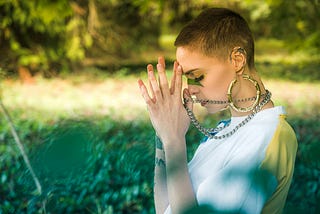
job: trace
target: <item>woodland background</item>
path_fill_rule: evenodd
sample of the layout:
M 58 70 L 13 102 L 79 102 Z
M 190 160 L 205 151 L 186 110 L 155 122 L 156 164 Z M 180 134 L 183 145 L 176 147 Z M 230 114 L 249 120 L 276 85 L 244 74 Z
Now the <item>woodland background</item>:
M 155 63 L 159 55 L 166 56 L 169 74 L 175 57 L 174 40 L 181 27 L 206 8 L 216 6 L 222 6 L 235 10 L 245 17 L 253 31 L 256 42 L 256 68 L 263 78 L 266 86 L 273 94 L 273 99 L 277 105 L 285 105 L 289 114 L 288 120 L 296 132 L 299 143 L 294 179 L 288 196 L 285 213 L 320 213 L 320 115 L 319 111 L 320 103 L 320 2 L 316 0 L 232 0 L 228 1 L 188 0 L 157 1 L 145 0 L 0 0 L 0 101 L 7 110 L 18 133 L 32 167 L 41 184 L 42 192 L 37 191 L 30 172 L 12 135 L 9 122 L 0 113 L 0 213 L 154 213 L 152 190 L 154 148 L 153 143 L 154 132 L 149 121 L 145 105 L 138 91 L 137 78 L 146 79 L 146 63 Z M 202 136 L 191 126 L 187 135 L 188 153 L 190 159 Z M 225 113 L 210 117 L 199 109 L 197 114 L 206 126 L 213 126 L 219 119 L 229 117 Z

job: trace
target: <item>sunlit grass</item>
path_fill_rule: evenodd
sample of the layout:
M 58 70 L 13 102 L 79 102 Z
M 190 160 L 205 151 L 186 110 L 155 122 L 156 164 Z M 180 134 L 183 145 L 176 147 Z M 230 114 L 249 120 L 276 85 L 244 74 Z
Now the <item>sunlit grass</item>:
M 22 118 L 38 118 L 42 120 L 55 120 L 59 118 L 87 116 L 105 116 L 127 120 L 133 120 L 137 118 L 144 119 L 148 118 L 147 108 L 138 88 L 137 80 L 140 78 L 146 81 L 146 74 L 137 75 L 113 76 L 105 76 L 103 75 L 94 77 L 83 73 L 75 75 L 71 75 L 67 77 L 50 79 L 37 78 L 35 84 L 21 84 L 19 81 L 9 80 L 2 81 L 2 96 L 3 102 L 10 110 L 20 112 Z M 286 107 L 289 114 L 294 115 L 311 116 L 318 113 L 318 108 L 320 105 L 320 83 L 311 83 L 295 82 L 284 80 L 271 80 L 265 79 L 265 85 L 273 94 L 273 99 L 276 105 L 282 105 Z
M 139 96 L 137 84 L 135 79 L 131 78 L 124 80 L 112 78 L 103 79 L 87 82 L 84 77 L 80 83 L 81 78 L 77 76 L 75 85 L 74 80 L 71 76 L 70 80 L 56 78 L 51 80 L 47 80 L 38 78 L 35 84 L 31 85 L 24 85 L 17 81 L 4 81 L 2 84 L 2 96 L 3 102 L 10 110 L 21 110 L 22 117 L 38 117 L 46 120 L 57 119 L 61 117 L 94 116 L 94 115 L 118 117 L 124 117 L 128 119 L 141 115 L 141 110 L 145 107 L 142 101 L 142 97 Z

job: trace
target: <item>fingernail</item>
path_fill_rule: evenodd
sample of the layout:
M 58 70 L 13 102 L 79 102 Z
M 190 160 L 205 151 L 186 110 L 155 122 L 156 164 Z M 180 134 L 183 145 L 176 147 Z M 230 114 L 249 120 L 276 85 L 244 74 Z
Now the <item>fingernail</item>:
M 138 82 L 139 86 L 141 87 L 143 83 L 141 79 L 139 79 Z

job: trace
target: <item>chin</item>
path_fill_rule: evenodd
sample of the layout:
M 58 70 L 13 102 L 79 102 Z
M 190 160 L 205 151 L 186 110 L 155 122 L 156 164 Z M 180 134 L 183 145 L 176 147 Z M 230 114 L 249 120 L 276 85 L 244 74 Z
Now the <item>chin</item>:
M 212 108 L 206 108 L 207 112 L 210 114 L 214 114 L 220 111 L 220 109 Z
M 212 107 L 214 106 L 205 106 L 206 109 L 209 114 L 213 114 L 217 113 L 226 109 L 226 107 L 222 106 L 224 107 L 218 107 L 217 109 L 217 106 Z

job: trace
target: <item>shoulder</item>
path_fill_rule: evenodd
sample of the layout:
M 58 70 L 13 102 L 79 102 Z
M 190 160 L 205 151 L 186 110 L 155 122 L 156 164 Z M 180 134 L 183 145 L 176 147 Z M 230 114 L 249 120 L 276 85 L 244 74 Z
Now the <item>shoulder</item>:
M 268 150 L 273 150 L 286 149 L 293 151 L 297 150 L 297 142 L 295 133 L 293 129 L 287 121 L 287 115 L 283 107 L 279 106 L 266 110 L 259 115 L 258 116 L 256 121 L 251 124 L 252 128 L 256 130 L 258 133 L 269 136 L 268 145 L 267 143 Z
M 286 171 L 284 168 L 289 168 L 287 167 L 293 166 L 295 159 L 298 145 L 295 133 L 292 128 L 286 120 L 286 115 L 279 115 L 279 120 L 275 131 L 267 147 L 264 160 L 262 164 L 263 168 L 271 169 L 273 170 L 278 167 L 283 167 L 283 170 Z
M 257 140 L 263 140 L 268 142 L 269 144 L 271 140 L 275 138 L 277 133 L 287 133 L 288 136 L 295 138 L 295 134 L 293 130 L 286 120 L 287 114 L 282 106 L 278 106 L 276 107 L 270 108 L 257 113 L 253 120 L 246 125 L 248 126 L 244 128 L 242 134 L 250 138 L 253 138 Z M 285 137 L 282 134 L 281 137 Z
M 236 157 L 250 161 L 254 160 L 260 162 L 264 160 L 271 145 L 273 150 L 279 149 L 274 145 L 279 145 L 285 140 L 283 139 L 288 139 L 290 144 L 295 144 L 295 135 L 292 129 L 285 119 L 285 112 L 283 107 L 274 107 L 260 112 L 247 124 L 240 128 L 236 134 L 225 142 L 232 144 L 232 149 L 230 154 L 232 154 L 233 158 Z

